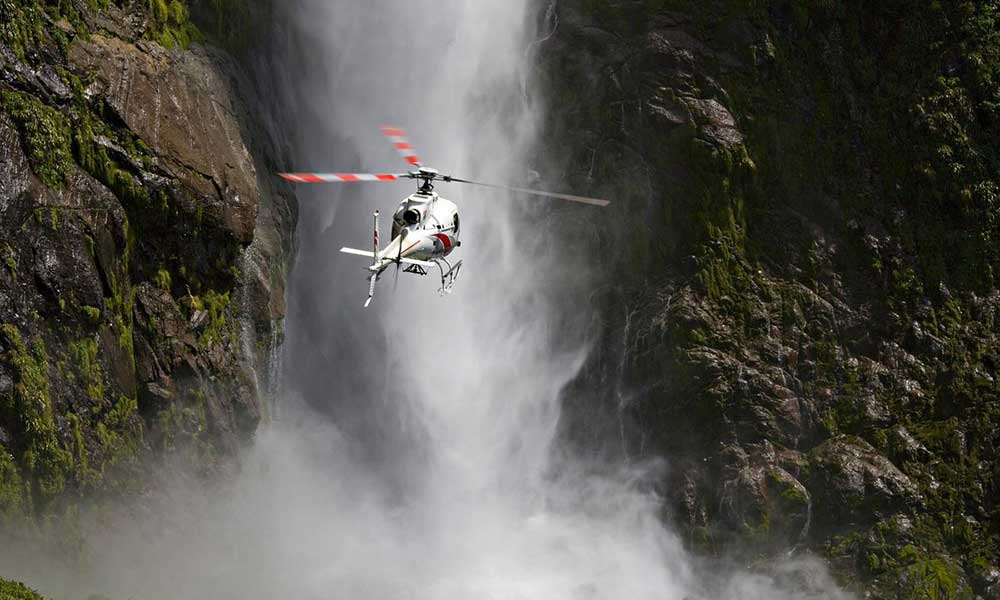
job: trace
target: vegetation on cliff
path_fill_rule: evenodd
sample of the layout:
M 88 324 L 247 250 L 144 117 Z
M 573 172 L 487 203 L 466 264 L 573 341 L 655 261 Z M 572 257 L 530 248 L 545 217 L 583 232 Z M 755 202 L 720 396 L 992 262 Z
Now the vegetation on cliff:
M 45 600 L 38 593 L 19 582 L 9 581 L 4 579 L 0 579 L 0 599 L 5 600 Z
M 188 5 L 180 0 L 2 1 L 0 32 L 0 140 L 0 177 L 9 184 L 0 195 L 0 243 L 4 261 L 0 279 L 0 525 L 18 522 L 18 517 L 69 514 L 80 498 L 116 497 L 142 489 L 141 458 L 173 452 L 186 456 L 194 469 L 209 473 L 234 454 L 239 441 L 251 436 L 261 416 L 252 369 L 241 335 L 266 336 L 279 316 L 256 305 L 270 306 L 270 287 L 248 279 L 243 270 L 263 268 L 281 275 L 289 247 L 254 250 L 276 265 L 248 264 L 247 251 L 258 227 L 289 227 L 294 215 L 273 184 L 257 182 L 254 163 L 268 149 L 245 146 L 251 124 L 237 94 L 233 64 L 220 52 L 191 46 L 192 42 L 220 38 L 225 33 L 210 23 L 205 35 L 192 22 Z M 258 205 L 267 204 L 269 221 L 257 222 Z M 249 335 L 237 326 L 239 317 L 254 325 Z M 170 95 L 170 110 L 149 110 L 165 103 L 162 93 Z
M 599 405 L 629 424 L 628 452 L 666 454 L 677 466 L 669 483 L 672 518 L 684 527 L 692 546 L 710 554 L 742 553 L 761 559 L 791 545 L 825 554 L 843 575 L 857 580 L 875 597 L 968 597 L 1000 593 L 996 455 L 1000 417 L 998 283 L 1000 220 L 1000 130 L 1000 8 L 990 2 L 879 3 L 701 2 L 670 0 L 619 5 L 581 1 L 560 3 L 559 23 L 543 54 L 542 77 L 562 108 L 548 124 L 553 137 L 580 149 L 558 169 L 583 168 L 622 203 L 601 250 L 619 255 L 615 267 L 634 263 L 623 287 L 605 290 L 607 348 L 624 348 L 627 356 L 596 356 L 589 377 L 624 379 L 615 399 L 597 393 L 568 407 L 567 434 L 587 445 L 595 442 L 580 421 Z M 587 394 L 587 376 L 573 392 Z

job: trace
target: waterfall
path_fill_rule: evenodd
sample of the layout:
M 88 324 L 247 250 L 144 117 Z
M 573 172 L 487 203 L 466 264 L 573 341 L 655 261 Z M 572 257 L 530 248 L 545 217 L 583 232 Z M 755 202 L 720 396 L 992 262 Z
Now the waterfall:
M 551 229 L 565 211 L 598 211 L 440 183 L 436 191 L 461 207 L 463 245 L 455 254 L 465 265 L 453 295 L 439 298 L 436 281 L 403 274 L 394 293 L 391 270 L 382 280 L 372 309 L 360 308 L 365 295 L 364 260 L 336 254 L 341 245 L 365 247 L 372 209 L 388 215 L 411 188 L 410 183 L 309 188 L 301 194 L 300 262 L 293 287 L 286 383 L 311 409 L 329 416 L 370 489 L 350 491 L 341 509 L 353 513 L 366 500 L 376 540 L 363 536 L 365 549 L 336 566 L 337 580 L 365 597 L 606 598 L 680 598 L 690 575 L 676 539 L 660 526 L 657 498 L 638 491 L 641 470 L 599 476 L 559 458 L 556 442 L 560 390 L 577 372 L 588 350 L 589 309 L 585 257 L 568 256 Z M 521 88 L 530 84 L 529 50 L 539 7 L 528 1 L 402 0 L 347 1 L 301 0 L 288 6 L 305 45 L 301 64 L 288 66 L 297 75 L 296 97 L 303 114 L 297 169 L 389 172 L 406 168 L 378 132 L 379 124 L 403 125 L 426 164 L 456 175 L 486 181 L 524 183 L 532 176 L 539 108 Z

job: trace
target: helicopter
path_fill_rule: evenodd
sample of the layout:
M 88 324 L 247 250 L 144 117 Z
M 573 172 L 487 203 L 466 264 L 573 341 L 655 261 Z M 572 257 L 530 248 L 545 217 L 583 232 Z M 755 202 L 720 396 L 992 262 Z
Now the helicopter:
M 364 307 L 368 308 L 374 299 L 376 283 L 390 266 L 395 265 L 397 278 L 401 267 L 405 273 L 425 276 L 436 267 L 439 271 L 441 282 L 440 295 L 450 294 L 461 270 L 462 260 L 452 263 L 446 258 L 462 244 L 459 239 L 460 221 L 457 204 L 438 195 L 434 188 L 435 182 L 460 183 L 605 207 L 611 203 L 606 200 L 474 181 L 441 174 L 437 169 L 424 166 L 407 137 L 406 130 L 392 126 L 382 126 L 381 130 L 404 160 L 417 170 L 404 173 L 279 173 L 279 176 L 294 183 L 338 183 L 395 181 L 409 179 L 418 181 L 417 191 L 402 200 L 393 215 L 391 241 L 382 249 L 380 245 L 379 210 L 373 213 L 373 243 L 371 251 L 347 247 L 341 248 L 340 252 L 372 259 L 372 264 L 367 268 L 369 287 Z

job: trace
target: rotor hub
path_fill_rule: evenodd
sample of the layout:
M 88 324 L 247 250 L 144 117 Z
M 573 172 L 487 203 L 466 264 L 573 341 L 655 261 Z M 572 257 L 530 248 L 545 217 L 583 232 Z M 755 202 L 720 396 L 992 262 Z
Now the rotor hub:
M 438 169 L 426 167 L 420 167 L 417 172 L 412 175 L 421 181 L 417 191 L 427 194 L 432 192 L 434 188 L 433 183 L 436 179 L 440 178 Z

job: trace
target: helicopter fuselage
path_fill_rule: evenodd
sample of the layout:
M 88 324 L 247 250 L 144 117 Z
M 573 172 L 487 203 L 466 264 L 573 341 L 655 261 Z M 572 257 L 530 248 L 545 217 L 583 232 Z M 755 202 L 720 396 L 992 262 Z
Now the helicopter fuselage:
M 346 182 L 386 182 L 407 179 L 419 181 L 417 192 L 402 200 L 393 217 L 392 240 L 385 248 L 380 248 L 379 211 L 373 213 L 373 235 L 370 250 L 347 247 L 341 248 L 341 252 L 371 259 L 372 263 L 368 268 L 369 294 L 363 306 L 368 307 L 373 300 L 377 281 L 386 269 L 395 264 L 397 276 L 400 271 L 426 276 L 431 268 L 440 268 L 441 287 L 438 293 L 449 294 L 460 272 L 462 260 L 452 264 L 446 257 L 462 244 L 459 240 L 460 226 L 457 205 L 434 192 L 434 182 L 458 183 L 502 190 L 510 193 L 529 194 L 600 206 L 608 206 L 606 200 L 525 188 L 479 182 L 442 174 L 436 169 L 424 166 L 402 129 L 394 126 L 382 126 L 382 131 L 407 163 L 418 170 L 401 173 L 280 173 L 281 178 L 295 183 Z
M 402 201 L 393 216 L 392 233 L 392 240 L 378 255 L 378 263 L 372 267 L 383 269 L 401 258 L 405 258 L 424 261 L 432 261 L 446 257 L 460 245 L 459 237 L 460 225 L 457 206 L 452 202 L 439 196 L 435 191 L 423 192 L 418 191 Z

